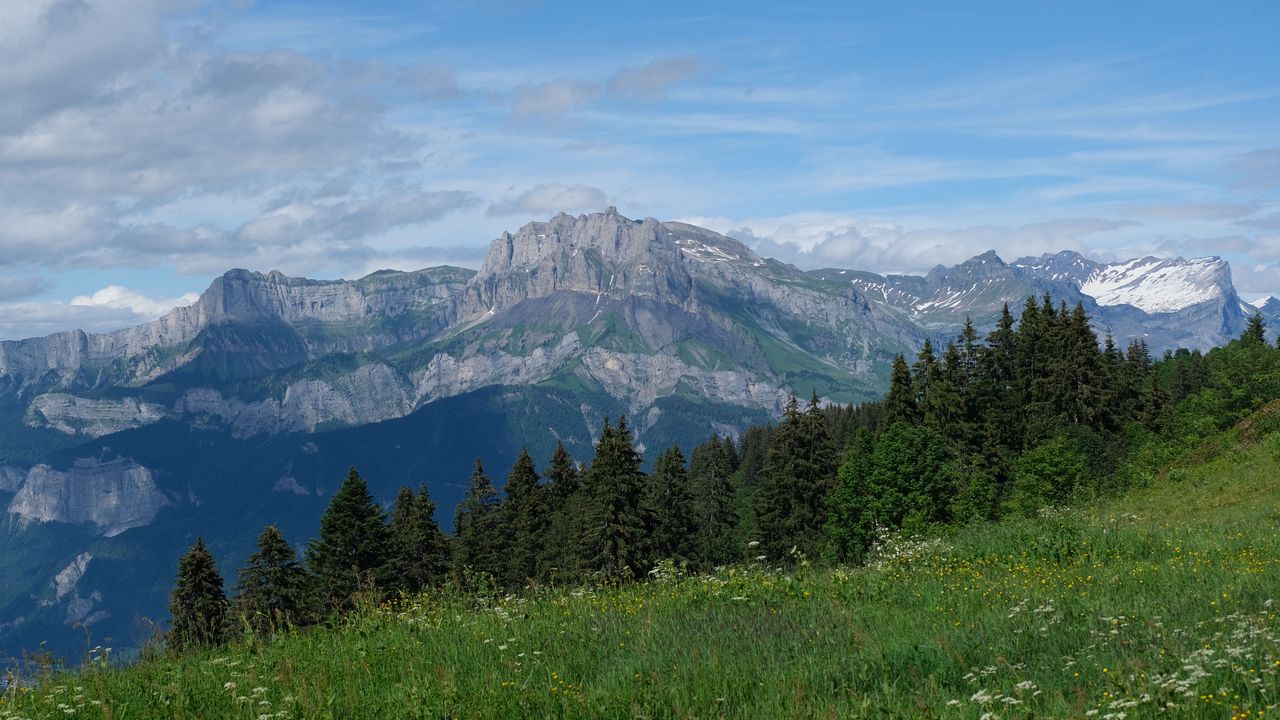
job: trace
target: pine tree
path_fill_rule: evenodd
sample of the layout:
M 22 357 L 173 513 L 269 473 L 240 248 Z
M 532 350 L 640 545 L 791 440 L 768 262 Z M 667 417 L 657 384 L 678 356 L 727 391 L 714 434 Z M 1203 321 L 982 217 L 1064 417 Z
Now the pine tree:
M 584 476 L 584 490 L 587 494 L 583 513 L 582 544 L 584 567 L 610 578 L 642 578 L 649 568 L 646 544 L 649 519 L 645 517 L 641 501 L 645 483 L 640 457 L 635 448 L 624 417 L 620 417 L 616 427 L 611 427 L 606 419 L 590 468 Z
M 935 375 L 921 409 L 924 424 L 938 430 L 959 443 L 969 437 L 967 418 L 966 385 L 963 356 L 955 343 L 948 343 L 944 351 L 942 363 L 936 365 Z
M 651 543 L 654 559 L 669 559 L 679 563 L 694 560 L 697 548 L 696 503 L 688 472 L 685 466 L 685 457 L 677 444 L 665 450 L 656 460 L 654 471 L 648 482 L 644 499 L 647 514 L 653 521 Z
M 1109 395 L 1105 384 L 1107 380 L 1103 356 L 1083 305 L 1078 303 L 1071 312 L 1058 315 L 1055 346 L 1057 354 L 1049 356 L 1045 363 L 1049 368 L 1047 397 L 1050 402 L 1052 425 L 1041 432 L 1044 437 L 1051 435 L 1064 424 L 1081 425 L 1096 429 L 1113 425 L 1112 409 L 1106 402 Z M 1033 438 L 1037 443 L 1042 438 Z
M 475 574 L 486 574 L 495 581 L 502 581 L 506 565 L 506 537 L 501 524 L 502 502 L 490 478 L 486 475 L 481 460 L 477 457 L 473 472 L 469 480 L 467 493 L 457 507 L 455 515 L 455 567 L 460 571 L 465 582 Z
M 958 347 L 960 354 L 961 364 L 966 384 L 972 381 L 975 376 L 981 353 L 981 347 L 978 334 L 970 317 L 966 315 L 965 321 L 958 339 Z M 1007 305 L 1005 309 L 1007 315 Z
M 766 458 L 765 481 L 757 498 L 757 519 L 761 544 L 771 561 L 789 561 L 792 548 L 811 556 L 821 548 L 822 529 L 827 520 L 826 497 L 834 484 L 837 466 L 836 453 L 815 395 L 806 413 L 800 413 L 794 395 L 784 409 L 783 419 L 776 430 Z
M 729 438 L 720 439 L 716 434 L 711 439 L 694 449 L 691 460 L 690 473 L 693 486 L 693 508 L 697 536 L 694 556 L 699 566 L 705 568 L 726 564 L 740 558 L 737 542 L 733 532 L 739 518 L 735 505 L 734 467 L 736 458 Z
M 197 538 L 190 550 L 180 559 L 177 577 L 170 601 L 171 626 L 167 636 L 168 647 L 176 652 L 221 644 L 226 637 L 229 604 L 223 589 L 224 583 L 217 570 L 214 560 L 201 538 Z
M 451 551 L 447 538 L 435 520 L 436 503 L 430 498 L 426 485 L 421 483 L 416 494 L 409 488 L 403 486 L 398 493 L 389 528 L 390 554 L 388 570 L 390 588 L 406 593 L 417 593 L 446 581 L 449 569 Z
M 1256 312 L 1248 321 L 1246 329 L 1242 334 L 1240 340 L 1245 343 L 1261 345 L 1266 344 L 1265 333 L 1266 323 L 1260 312 Z
M 910 370 L 903 356 L 899 354 L 893 361 L 891 376 L 891 384 L 889 392 L 885 400 L 884 416 L 886 424 L 890 424 L 896 421 L 914 422 L 918 421 L 918 406 L 916 400 L 916 393 Z
M 562 443 L 558 443 L 544 475 L 548 482 L 544 490 L 548 516 L 547 538 L 539 558 L 538 578 L 547 581 L 564 581 L 574 578 L 578 562 L 580 540 L 577 521 L 581 516 L 582 495 L 580 474 L 576 465 Z
M 268 637 L 284 629 L 306 625 L 310 619 L 308 577 L 295 552 L 276 526 L 267 526 L 258 538 L 257 551 L 249 556 L 246 566 L 241 569 L 236 587 L 235 612 L 259 636 Z
M 926 338 L 917 356 L 916 362 L 911 366 L 912 380 L 916 405 L 922 420 L 933 401 L 932 397 L 935 384 L 938 381 L 941 369 L 936 357 L 931 340 Z
M 382 508 L 375 503 L 368 490 L 367 483 L 353 466 L 321 518 L 320 533 L 307 547 L 306 564 L 316 580 L 320 597 L 328 610 L 350 609 L 357 591 L 374 589 L 387 562 L 389 533 Z
M 522 449 L 521 453 L 511 469 L 505 486 L 506 498 L 504 505 L 504 525 L 511 542 L 505 583 L 510 587 L 519 587 L 538 575 L 538 558 L 547 539 L 548 519 L 543 487 L 539 485 L 540 479 L 527 449 Z
M 977 416 L 976 421 L 993 433 L 992 437 L 1002 447 L 1016 449 L 1021 446 L 1023 423 L 1022 397 L 1017 374 L 1018 337 L 1014 330 L 1014 321 L 1006 303 L 996 326 L 988 335 L 986 345 L 980 352 L 980 361 L 975 372 L 974 390 Z

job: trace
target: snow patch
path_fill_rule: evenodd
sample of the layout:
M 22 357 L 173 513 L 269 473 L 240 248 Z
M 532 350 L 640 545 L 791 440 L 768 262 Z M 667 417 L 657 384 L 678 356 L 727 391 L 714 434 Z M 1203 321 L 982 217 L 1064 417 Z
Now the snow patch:
M 1227 270 L 1222 260 L 1210 257 L 1187 260 L 1180 258 L 1168 260 L 1148 257 L 1100 267 L 1080 287 L 1081 292 L 1094 298 L 1099 305 L 1108 306 L 1126 304 L 1136 307 L 1148 313 L 1163 313 L 1176 312 L 1195 305 L 1224 297 L 1222 281 Z

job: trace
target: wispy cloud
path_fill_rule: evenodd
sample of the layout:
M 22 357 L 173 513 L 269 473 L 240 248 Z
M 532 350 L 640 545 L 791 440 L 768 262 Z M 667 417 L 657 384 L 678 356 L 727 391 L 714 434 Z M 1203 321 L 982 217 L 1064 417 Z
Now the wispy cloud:
M 519 215 L 527 217 L 537 217 L 563 211 L 588 210 L 601 210 L 609 203 L 606 194 L 598 188 L 582 185 L 571 186 L 559 183 L 545 183 L 537 185 L 515 195 L 507 195 L 491 204 L 485 212 L 491 216 L 504 216 Z
M 703 64 L 695 55 L 687 54 L 678 56 L 658 58 L 642 65 L 622 68 L 618 70 L 608 84 L 609 94 L 618 97 L 646 101 L 655 101 L 664 99 L 670 87 L 692 77 L 702 70 Z

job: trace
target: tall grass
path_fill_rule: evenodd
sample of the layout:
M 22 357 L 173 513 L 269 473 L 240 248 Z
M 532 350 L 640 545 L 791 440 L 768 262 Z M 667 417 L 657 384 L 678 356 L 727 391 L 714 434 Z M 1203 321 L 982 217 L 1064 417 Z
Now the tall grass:
M 870 567 L 780 570 L 762 563 L 689 578 L 667 571 L 644 584 L 574 591 L 537 589 L 520 598 L 419 597 L 394 606 L 368 608 L 339 627 L 291 634 L 264 645 L 246 642 L 211 652 L 117 668 L 91 665 L 77 674 L 51 676 L 35 689 L 11 689 L 0 704 L 0 718 L 431 718 L 464 717 L 831 718 L 1260 717 L 1276 714 L 1280 683 L 1280 440 L 1274 436 L 1184 469 L 1171 480 L 1114 502 L 1083 510 L 1049 510 L 1037 518 L 962 529 L 929 541 L 887 537 Z

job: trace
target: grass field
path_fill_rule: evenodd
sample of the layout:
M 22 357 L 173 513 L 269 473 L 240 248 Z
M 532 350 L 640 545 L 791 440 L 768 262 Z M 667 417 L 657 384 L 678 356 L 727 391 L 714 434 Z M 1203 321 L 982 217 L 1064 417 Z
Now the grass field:
M 669 573 L 643 584 L 581 591 L 548 590 L 486 602 L 463 598 L 425 597 L 398 607 L 370 608 L 339 628 L 303 631 L 261 647 L 246 643 L 207 653 L 49 677 L 36 689 L 11 690 L 0 705 L 0 718 L 439 718 L 452 717 L 849 718 L 1120 718 L 1165 717 L 1244 718 L 1280 716 L 1280 438 L 1273 435 L 1178 470 L 1152 487 L 1091 508 L 1045 512 L 1042 517 L 963 529 L 926 541 L 890 540 L 871 568 L 774 570 L 763 563 L 692 578 Z

